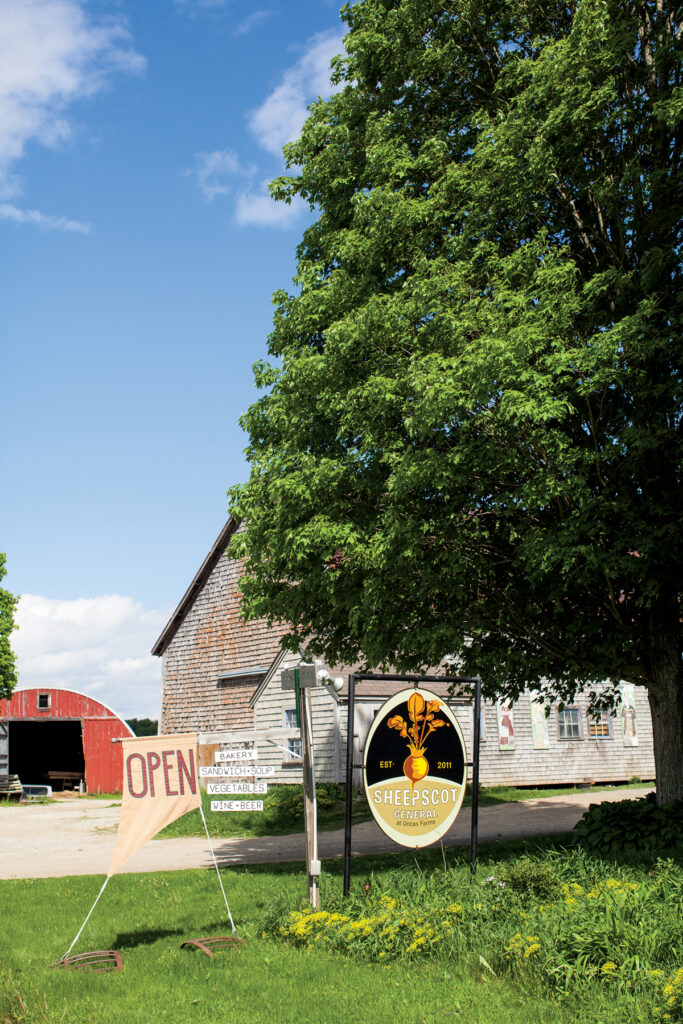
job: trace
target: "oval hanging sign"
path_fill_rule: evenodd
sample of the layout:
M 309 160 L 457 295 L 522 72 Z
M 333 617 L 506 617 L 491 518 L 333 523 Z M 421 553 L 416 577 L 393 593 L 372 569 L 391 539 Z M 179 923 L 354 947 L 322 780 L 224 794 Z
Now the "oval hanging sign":
M 465 744 L 459 724 L 452 710 L 436 695 L 428 690 L 411 688 L 400 691 L 386 702 L 377 714 L 368 734 L 364 752 L 364 788 L 371 812 L 382 830 L 398 844 L 416 848 L 428 845 L 443 837 L 457 816 L 465 794 L 466 766 Z

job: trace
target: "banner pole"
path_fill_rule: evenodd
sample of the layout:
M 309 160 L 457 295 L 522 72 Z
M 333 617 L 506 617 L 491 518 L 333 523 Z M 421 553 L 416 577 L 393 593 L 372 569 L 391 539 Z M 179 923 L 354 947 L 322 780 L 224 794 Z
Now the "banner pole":
M 199 809 L 205 829 L 215 867 L 219 883 L 223 896 L 233 935 L 239 937 L 232 917 L 223 885 L 215 855 L 213 846 L 206 821 L 203 809 L 203 805 L 200 804 Z
M 110 877 L 111 876 L 107 875 L 101 889 L 86 918 L 71 945 L 67 951 L 62 957 L 62 961 L 66 959 L 77 942 L 80 936 L 104 890 Z

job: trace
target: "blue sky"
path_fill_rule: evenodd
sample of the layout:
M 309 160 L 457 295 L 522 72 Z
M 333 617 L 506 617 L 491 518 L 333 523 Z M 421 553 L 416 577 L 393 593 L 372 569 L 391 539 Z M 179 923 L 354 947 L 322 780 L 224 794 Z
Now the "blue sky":
M 0 549 L 7 554 L 6 587 L 21 596 L 15 641 L 22 686 L 63 685 L 90 692 L 126 715 L 157 715 L 160 665 L 148 651 L 226 520 L 226 489 L 247 474 L 238 417 L 254 399 L 251 364 L 264 356 L 272 317 L 271 292 L 291 284 L 297 243 L 311 214 L 270 201 L 264 184 L 282 171 L 281 145 L 298 133 L 308 102 L 329 92 L 329 60 L 343 48 L 337 0 L 137 0 L 0 0 L 0 332 L 2 352 Z

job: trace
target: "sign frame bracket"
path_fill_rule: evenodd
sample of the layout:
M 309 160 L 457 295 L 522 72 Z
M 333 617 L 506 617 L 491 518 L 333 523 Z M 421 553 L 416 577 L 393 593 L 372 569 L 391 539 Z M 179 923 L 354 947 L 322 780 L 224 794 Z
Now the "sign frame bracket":
M 417 686 L 432 683 L 467 684 L 474 687 L 473 699 L 457 698 L 451 703 L 456 706 L 474 706 L 472 746 L 473 761 L 466 763 L 466 767 L 472 767 L 472 791 L 470 849 L 470 870 L 473 877 L 476 871 L 478 842 L 479 778 L 481 727 L 481 691 L 482 681 L 480 676 L 417 675 L 391 674 L 368 672 L 349 673 L 348 684 L 345 829 L 344 840 L 343 896 L 348 899 L 350 888 L 353 780 L 353 771 L 356 766 L 353 756 L 355 693 L 356 682 L 371 681 L 384 681 L 413 683 Z

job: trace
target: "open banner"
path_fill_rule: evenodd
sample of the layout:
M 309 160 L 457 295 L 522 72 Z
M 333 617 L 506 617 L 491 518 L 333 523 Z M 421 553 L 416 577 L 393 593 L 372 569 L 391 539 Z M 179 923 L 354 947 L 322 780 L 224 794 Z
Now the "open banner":
M 192 809 L 201 808 L 196 733 L 146 737 L 134 737 L 123 739 L 123 782 L 121 814 L 115 846 L 108 873 L 111 877 L 120 869 L 127 859 L 164 827 Z
M 206 833 L 233 936 L 237 934 L 203 811 L 199 783 L 197 744 L 198 738 L 196 733 L 146 737 L 123 738 L 123 779 L 121 812 L 116 841 L 108 873 L 97 897 L 71 945 L 59 962 L 59 966 L 74 966 L 67 960 L 96 906 L 109 880 L 135 852 L 163 828 L 190 810 L 199 809 Z

